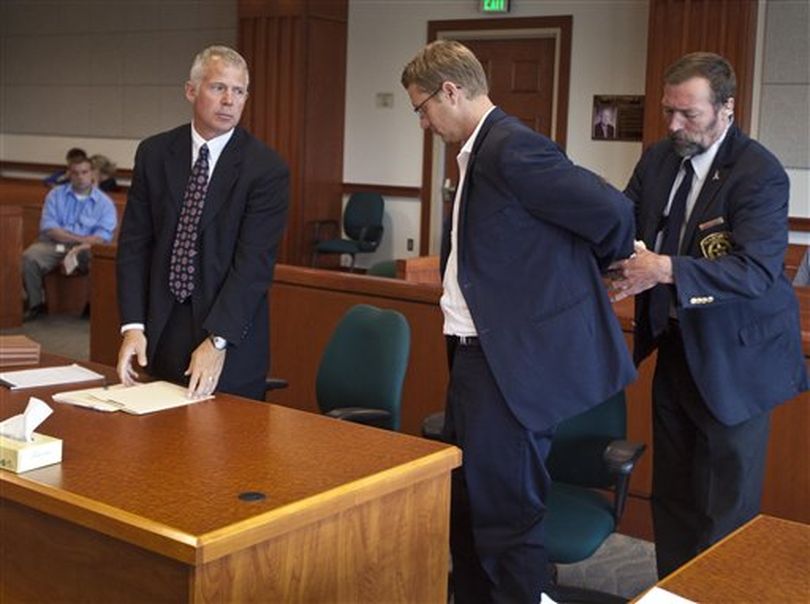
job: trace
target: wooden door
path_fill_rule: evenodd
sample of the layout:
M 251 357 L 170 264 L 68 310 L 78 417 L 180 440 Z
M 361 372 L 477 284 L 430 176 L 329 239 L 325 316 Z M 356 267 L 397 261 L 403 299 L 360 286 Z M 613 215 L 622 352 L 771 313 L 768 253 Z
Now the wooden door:
M 507 113 L 518 118 L 530 128 L 552 138 L 555 52 L 556 42 L 553 36 L 520 39 L 465 39 L 461 41 L 477 56 L 486 73 L 492 101 Z M 444 217 L 452 210 L 452 203 L 458 180 L 458 169 L 456 159 L 461 144 L 444 144 L 444 170 L 441 181 L 449 186 L 444 198 Z

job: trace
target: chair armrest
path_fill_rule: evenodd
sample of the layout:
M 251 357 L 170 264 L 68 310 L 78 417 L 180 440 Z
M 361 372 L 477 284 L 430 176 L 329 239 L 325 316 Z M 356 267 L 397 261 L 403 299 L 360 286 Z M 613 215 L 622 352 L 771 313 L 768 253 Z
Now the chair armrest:
M 381 241 L 384 232 L 384 228 L 381 224 L 377 226 L 362 227 L 358 237 L 358 243 L 362 246 L 365 251 L 374 251 Z
M 613 440 L 606 448 L 603 454 L 603 458 L 609 472 L 613 474 L 630 475 L 634 468 L 637 461 L 646 449 L 646 445 L 642 443 L 637 443 L 625 440 Z
M 265 391 L 267 392 L 272 390 L 281 389 L 287 388 L 289 384 L 286 379 L 267 377 L 265 380 Z
M 389 412 L 384 410 L 356 407 L 347 407 L 334 409 L 326 413 L 325 415 L 336 419 L 378 427 L 386 427 L 390 424 L 391 416 Z
M 615 484 L 613 514 L 615 525 L 618 526 L 624 510 L 629 490 L 630 476 L 638 460 L 646 448 L 646 444 L 622 440 L 614 440 L 608 444 L 603 454 L 603 459 L 609 472 L 615 477 Z

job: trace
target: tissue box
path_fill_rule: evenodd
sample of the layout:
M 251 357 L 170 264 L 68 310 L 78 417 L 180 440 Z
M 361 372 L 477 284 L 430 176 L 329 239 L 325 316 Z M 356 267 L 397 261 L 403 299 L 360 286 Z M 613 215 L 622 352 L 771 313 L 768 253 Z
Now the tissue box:
M 32 442 L 25 442 L 0 435 L 0 468 L 14 472 L 20 473 L 61 462 L 62 458 L 62 440 L 34 432 Z

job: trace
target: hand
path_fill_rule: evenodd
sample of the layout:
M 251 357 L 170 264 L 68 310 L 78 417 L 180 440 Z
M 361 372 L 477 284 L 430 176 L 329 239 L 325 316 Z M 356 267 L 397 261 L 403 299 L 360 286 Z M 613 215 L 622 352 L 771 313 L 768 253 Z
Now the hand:
M 187 394 L 189 398 L 211 395 L 215 390 L 224 365 L 226 350 L 217 350 L 209 339 L 207 338 L 193 351 L 189 365 L 184 374 L 190 376 Z
M 647 290 L 660 283 L 673 283 L 672 266 L 671 257 L 657 254 L 642 248 L 637 247 L 634 255 L 627 259 L 615 262 L 608 269 L 618 276 L 610 280 L 609 294 L 611 301 L 616 302 Z
M 131 386 L 137 383 L 138 374 L 132 365 L 132 357 L 137 355 L 137 362 L 142 368 L 147 365 L 146 349 L 147 345 L 147 341 L 143 331 L 139 329 L 129 329 L 123 333 L 123 339 L 119 350 L 117 368 L 117 372 L 121 383 L 127 386 Z

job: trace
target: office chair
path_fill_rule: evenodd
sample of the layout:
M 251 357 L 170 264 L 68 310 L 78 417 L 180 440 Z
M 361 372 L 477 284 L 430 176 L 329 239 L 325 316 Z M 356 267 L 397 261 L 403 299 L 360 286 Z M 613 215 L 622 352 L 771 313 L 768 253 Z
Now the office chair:
M 626 441 L 626 404 L 624 392 L 621 391 L 606 401 L 587 411 L 561 422 L 553 438 L 547 464 L 552 481 L 546 503 L 545 544 L 551 564 L 569 564 L 588 559 L 615 530 L 623 513 L 628 493 L 630 476 L 638 460 L 646 448 L 644 444 Z M 552 598 L 561 603 L 589 603 L 610 604 L 627 602 L 623 597 L 572 586 L 556 585 Z M 441 440 L 444 412 L 429 415 L 423 422 L 422 435 L 428 438 Z M 612 498 L 593 489 L 613 490 Z
M 338 226 L 336 221 L 315 221 L 315 241 L 312 259 L 312 267 L 317 266 L 318 256 L 322 254 L 347 254 L 351 255 L 350 273 L 354 270 L 356 254 L 374 252 L 380 244 L 384 230 L 383 226 L 384 202 L 383 197 L 378 193 L 363 192 L 351 194 L 343 215 L 343 230 L 349 239 L 339 238 L 321 240 L 321 230 L 326 225 L 331 225 L 335 230 Z
M 410 327 L 405 317 L 397 311 L 362 304 L 351 307 L 337 325 L 322 355 L 316 378 L 316 395 L 319 408 L 326 416 L 394 430 L 399 430 L 401 392 L 407 366 L 410 347 Z
M 396 260 L 387 260 L 374 263 L 366 272 L 366 275 L 389 278 L 396 278 Z

